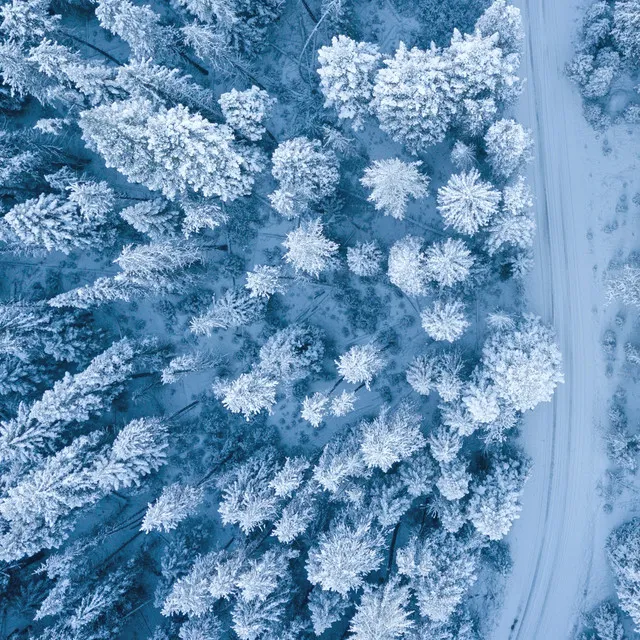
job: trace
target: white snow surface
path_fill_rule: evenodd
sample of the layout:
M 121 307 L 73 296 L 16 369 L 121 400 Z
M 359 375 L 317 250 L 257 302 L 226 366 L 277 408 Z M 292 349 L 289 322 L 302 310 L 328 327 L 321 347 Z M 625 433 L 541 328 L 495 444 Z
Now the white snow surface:
M 603 231 L 603 225 L 615 219 L 615 203 L 623 190 L 631 196 L 638 190 L 637 167 L 640 132 L 620 126 L 598 135 L 583 118 L 580 96 L 564 75 L 564 66 L 573 54 L 573 40 L 584 8 L 567 0 L 520 0 L 527 35 L 522 74 L 528 79 L 518 110 L 518 120 L 533 130 L 536 141 L 536 159 L 529 172 L 535 190 L 538 227 L 534 269 L 526 288 L 529 308 L 555 326 L 563 355 L 566 383 L 558 388 L 552 403 L 541 405 L 526 417 L 522 436 L 523 444 L 535 465 L 525 490 L 522 515 L 508 536 L 515 564 L 505 586 L 504 601 L 491 637 L 497 640 L 557 640 L 572 638 L 579 627 L 581 613 L 613 594 L 613 584 L 605 556 L 605 540 L 612 527 L 638 513 L 637 497 L 607 515 L 599 490 L 607 464 L 600 425 L 605 424 L 607 402 L 616 383 L 605 375 L 605 364 L 600 343 L 602 332 L 611 325 L 617 309 L 604 307 L 601 275 L 616 252 L 626 255 L 637 243 L 633 229 L 638 223 L 637 215 L 622 214 L 620 229 L 612 233 Z M 613 151 L 603 154 L 603 137 L 607 138 Z

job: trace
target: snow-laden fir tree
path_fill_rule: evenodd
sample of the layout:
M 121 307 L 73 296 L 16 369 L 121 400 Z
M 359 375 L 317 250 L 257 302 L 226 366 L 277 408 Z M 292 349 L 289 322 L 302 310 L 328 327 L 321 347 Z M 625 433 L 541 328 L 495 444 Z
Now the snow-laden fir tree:
M 216 196 L 225 201 L 248 195 L 251 191 L 256 173 L 262 170 L 261 156 L 258 150 L 236 140 L 230 127 L 210 122 L 181 104 L 173 108 L 157 107 L 148 100 L 137 98 L 99 106 L 80 114 L 79 123 L 88 147 L 103 156 L 107 166 L 115 168 L 132 182 L 142 184 L 152 190 L 161 191 L 169 200 L 195 192 L 207 197 Z
M 353 427 L 336 436 L 325 445 L 319 458 L 313 470 L 313 478 L 323 489 L 334 494 L 338 493 L 348 479 L 367 476 L 367 469 L 361 452 L 361 433 L 359 429 Z
M 180 640 L 220 640 L 223 638 L 224 628 L 222 622 L 212 613 L 208 613 L 200 617 L 195 617 L 188 620 L 180 626 L 178 636 Z
M 219 480 L 218 485 L 221 491 L 221 498 L 218 510 L 221 516 L 223 524 L 237 524 L 245 535 L 249 535 L 254 529 L 261 527 L 267 521 L 274 520 L 277 513 L 277 507 L 279 499 L 274 490 L 269 484 L 277 468 L 273 452 L 268 451 L 258 453 L 245 462 L 239 464 Z
M 467 508 L 467 514 L 469 519 L 480 533 L 487 536 L 491 540 L 498 540 L 506 536 L 510 529 L 514 520 L 518 518 L 521 507 L 519 499 L 529 474 L 530 462 L 518 453 L 514 455 L 499 454 L 491 457 L 489 470 L 485 476 L 480 479 L 476 478 L 472 481 L 470 490 L 471 496 Z
M 381 356 L 382 348 L 374 343 L 368 343 L 363 345 L 355 345 L 342 355 L 335 361 L 339 374 L 348 382 L 352 384 L 364 384 L 368 390 L 374 377 L 383 369 L 386 363 L 385 359 Z
M 321 90 L 325 98 L 325 107 L 335 108 L 340 119 L 350 120 L 355 131 L 361 129 L 369 113 L 373 92 L 374 75 L 378 68 L 381 57 L 377 45 L 365 42 L 357 42 L 345 35 L 333 36 L 331 45 L 321 47 L 318 52 L 320 83 Z
M 440 354 L 437 361 L 437 370 L 435 384 L 436 390 L 444 402 L 452 402 L 458 399 L 463 389 L 463 381 L 461 376 L 463 369 L 463 361 L 459 353 L 455 351 L 447 351 Z
M 100 245 L 104 240 L 103 219 L 92 220 L 89 216 L 84 215 L 76 203 L 70 200 L 65 200 L 54 194 L 42 194 L 36 198 L 14 205 L 3 218 L 17 238 L 25 245 L 43 247 L 50 251 L 60 251 L 66 254 L 78 249 L 85 249 Z
M 88 309 L 107 303 L 117 301 L 130 301 L 137 297 L 148 295 L 149 291 L 128 281 L 123 277 L 101 277 L 95 280 L 92 284 L 83 286 L 58 295 L 48 300 L 48 304 L 55 308 L 64 308 L 69 307 L 79 309 Z
M 135 5 L 128 0 L 99 0 L 95 12 L 101 26 L 105 29 L 118 36 L 128 44 L 134 58 L 143 59 L 165 58 L 176 42 L 176 34 L 174 29 L 161 24 L 160 15 L 154 12 L 149 5 Z
M 361 452 L 366 466 L 370 468 L 379 468 L 385 473 L 390 470 L 395 463 L 408 458 L 417 451 L 426 446 L 426 442 L 421 432 L 421 425 L 422 417 L 411 404 L 403 404 L 393 412 L 387 407 L 383 407 L 379 414 L 374 420 L 364 422 L 360 425 L 361 437 Z
M 314 427 L 320 426 L 328 410 L 329 398 L 326 394 L 319 392 L 315 392 L 312 396 L 307 396 L 303 399 L 300 416 Z
M 637 629 L 640 625 L 640 599 L 639 595 L 640 577 L 640 519 L 635 518 L 616 528 L 609 536 L 607 542 L 607 556 L 616 580 L 616 590 L 620 606 L 632 619 Z
M 204 229 L 216 230 L 220 225 L 225 224 L 229 219 L 228 215 L 223 211 L 220 205 L 209 200 L 182 200 L 181 206 L 185 214 L 182 223 L 182 231 L 186 239 L 192 235 L 198 233 Z
M 264 123 L 268 117 L 275 101 L 267 92 L 253 85 L 249 90 L 239 91 L 234 88 L 229 92 L 223 93 L 218 100 L 226 123 L 240 135 L 254 142 L 260 140 L 266 131 Z
M 350 521 L 344 517 L 333 521 L 327 531 L 321 533 L 309 551 L 306 567 L 308 580 L 313 584 L 319 585 L 325 590 L 334 591 L 346 597 L 350 591 L 358 589 L 362 586 L 365 577 L 380 566 L 383 560 L 384 535 L 368 518 L 356 518 Z
M 437 299 L 428 307 L 421 312 L 421 320 L 422 326 L 425 331 L 433 340 L 453 342 L 460 338 L 464 332 L 470 325 L 469 321 L 465 318 L 464 305 L 459 299 Z
M 316 636 L 320 636 L 342 618 L 350 603 L 348 599 L 333 591 L 326 591 L 316 586 L 312 589 L 309 599 L 308 604 L 313 630 Z
M 283 282 L 282 266 L 256 265 L 252 271 L 247 272 L 245 288 L 249 291 L 251 297 L 264 298 L 268 299 L 276 293 L 283 293 L 287 290 Z
M 194 351 L 173 357 L 162 370 L 161 375 L 162 384 L 172 384 L 182 379 L 189 374 L 199 372 L 213 367 L 223 362 L 223 358 L 213 353 L 202 351 Z
M 452 175 L 447 184 L 439 189 L 437 198 L 438 208 L 446 227 L 452 227 L 455 231 L 468 235 L 473 235 L 486 226 L 498 210 L 498 206 L 501 198 L 500 194 L 490 183 L 482 181 L 479 172 L 474 169 L 468 172 Z
M 613 19 L 614 23 L 612 33 L 614 39 L 621 52 L 628 58 L 634 61 L 640 58 L 640 37 L 638 34 L 638 24 L 640 24 L 640 3 L 636 0 L 617 0 L 614 4 Z
M 492 125 L 487 131 L 484 137 L 484 141 L 489 163 L 496 178 L 506 180 L 532 159 L 533 140 L 531 132 L 527 130 L 519 123 L 511 119 L 502 119 Z
M 475 167 L 477 161 L 476 152 L 474 147 L 459 140 L 455 142 L 450 155 L 452 164 L 460 171 L 466 172 Z
M 343 390 L 341 394 L 333 397 L 331 401 L 330 411 L 333 416 L 338 417 L 342 417 L 349 414 L 353 410 L 357 396 L 354 392 Z
M 462 440 L 459 431 L 451 429 L 445 425 L 441 425 L 430 433 L 428 440 L 430 451 L 434 459 L 441 463 L 447 464 L 453 461 L 457 456 L 462 446 Z
M 628 305 L 640 308 L 640 268 L 630 264 L 626 264 L 607 274 L 605 278 L 605 298 L 609 304 L 615 301 Z
M 417 199 L 424 198 L 428 192 L 429 178 L 418 170 L 422 162 L 407 163 L 396 158 L 382 160 L 377 160 L 365 170 L 363 177 L 360 181 L 362 185 L 372 190 L 367 200 L 374 203 L 376 210 L 381 210 L 385 214 L 400 220 L 404 218 L 410 199 Z
M 507 185 L 503 191 L 501 210 L 495 217 L 488 228 L 489 234 L 487 241 L 489 253 L 494 254 L 506 245 L 522 249 L 526 249 L 532 246 L 534 240 L 536 228 L 535 220 L 530 210 L 533 205 L 533 197 L 524 177 L 520 176 L 513 184 Z
M 292 542 L 304 534 L 318 516 L 319 512 L 317 496 L 317 489 L 310 484 L 305 484 L 300 491 L 296 491 L 293 497 L 282 509 L 278 518 L 274 524 L 273 534 L 281 543 L 288 544 Z
M 383 60 L 386 66 L 377 73 L 373 90 L 374 96 L 372 108 L 380 123 L 380 127 L 396 141 L 406 145 L 410 151 L 415 152 L 442 141 L 450 124 L 454 107 L 451 88 L 449 84 L 449 65 L 443 58 L 440 51 L 435 48 L 426 51 L 416 48 L 408 49 L 401 41 L 394 57 Z
M 264 601 L 274 592 L 281 582 L 289 573 L 289 561 L 297 557 L 299 552 L 287 547 L 268 549 L 263 555 L 256 559 L 250 559 L 245 569 L 238 577 L 236 583 L 240 591 L 241 598 L 247 601 L 255 600 Z
M 408 586 L 400 584 L 398 578 L 393 578 L 377 588 L 366 587 L 350 623 L 349 629 L 354 640 L 393 640 L 404 637 L 413 628 L 415 623 L 411 618 L 410 599 L 410 594 Z
M 173 209 L 167 206 L 167 202 L 159 198 L 155 198 L 127 207 L 119 211 L 120 217 L 133 227 L 137 231 L 146 235 L 153 240 L 157 240 L 165 236 L 173 234 L 176 230 L 178 213 Z
M 500 415 L 500 406 L 498 394 L 494 386 L 489 379 L 480 375 L 476 380 L 472 381 L 465 389 L 463 396 L 463 402 L 466 409 L 475 422 L 487 424 L 494 422 Z
M 521 411 L 532 409 L 539 403 L 550 401 L 556 386 L 564 381 L 562 370 L 562 356 L 555 342 L 555 335 L 552 329 L 544 324 L 540 318 L 532 315 L 526 315 L 518 320 L 514 329 L 494 332 L 488 339 L 483 348 L 482 363 L 486 374 L 492 381 L 494 390 L 498 397 L 513 405 L 516 410 Z
M 423 245 L 422 240 L 414 236 L 407 236 L 394 243 L 389 252 L 388 263 L 388 276 L 390 281 L 407 295 L 418 296 L 426 295 L 429 278 L 429 272 L 426 265 L 426 256 L 422 249 Z
M 140 347 L 126 338 L 117 342 L 93 359 L 86 369 L 74 375 L 68 373 L 29 407 L 21 405 L 15 418 L 0 422 L 0 459 L 4 460 L 37 458 L 41 453 L 54 445 L 66 428 L 75 423 L 82 423 L 106 408 L 124 388 L 124 384 L 134 372 L 135 362 L 140 353 Z
M 302 456 L 296 457 L 287 457 L 282 468 L 277 472 L 269 483 L 278 497 L 289 497 L 299 488 L 303 481 L 305 473 L 310 466 L 310 462 Z
M 276 402 L 276 392 L 279 382 L 259 372 L 251 372 L 242 374 L 233 380 L 216 382 L 213 387 L 214 393 L 221 401 L 224 407 L 233 413 L 242 413 L 247 421 L 264 410 L 270 413 L 271 409 Z
M 140 528 L 147 533 L 155 530 L 168 532 L 174 529 L 187 518 L 193 515 L 204 499 L 204 490 L 200 487 L 185 485 L 174 483 L 163 488 L 162 493 L 153 503 L 149 503 Z
M 60 15 L 51 15 L 49 11 L 49 2 L 45 0 L 13 0 L 4 4 L 0 9 L 0 32 L 6 36 L 9 41 L 16 42 L 26 45 L 38 42 L 42 38 L 49 33 L 57 29 L 60 19 Z
M 326 237 L 323 232 L 323 227 L 320 217 L 312 220 L 302 222 L 300 226 L 288 233 L 285 240 L 282 244 L 287 250 L 283 258 L 286 262 L 292 264 L 296 272 L 300 271 L 317 278 L 322 271 L 334 268 L 337 262 L 336 254 L 340 246 Z
M 284 383 L 290 384 L 319 371 L 324 353 L 323 333 L 315 327 L 302 324 L 292 324 L 271 336 L 260 349 L 257 370 L 264 374 Z
M 459 500 L 465 497 L 469 492 L 469 484 L 472 476 L 468 473 L 466 464 L 463 460 L 456 458 L 450 462 L 440 464 L 441 474 L 436 483 L 436 485 L 442 496 L 449 500 Z
M 407 544 L 398 550 L 397 555 L 398 572 L 410 579 L 409 585 L 416 598 L 420 614 L 436 622 L 443 622 L 449 619 L 477 578 L 478 552 L 460 538 L 441 529 L 431 530 L 422 538 L 415 534 L 410 538 Z
M 430 279 L 435 281 L 441 287 L 450 287 L 466 280 L 475 261 L 465 242 L 459 239 L 446 238 L 446 240 L 430 245 L 424 253 L 424 266 Z
M 376 275 L 382 271 L 383 254 L 375 241 L 368 241 L 366 242 L 358 242 L 355 246 L 347 248 L 347 264 L 350 271 L 359 276 L 364 277 L 370 277 Z
M 499 36 L 498 45 L 505 54 L 521 53 L 524 37 L 524 32 L 520 9 L 512 5 L 505 0 L 495 0 L 483 13 L 475 24 L 475 28 L 481 32 L 485 37 L 497 33 Z
M 406 370 L 406 377 L 407 381 L 414 391 L 420 395 L 427 396 L 435 389 L 435 381 L 437 373 L 436 362 L 434 358 L 426 355 L 421 355 L 414 358 Z
M 252 297 L 244 288 L 231 288 L 218 297 L 214 296 L 212 305 L 202 314 L 193 318 L 190 324 L 190 329 L 194 334 L 210 336 L 217 329 L 226 329 L 244 326 L 257 320 L 264 308 L 264 301 L 260 298 Z
M 287 219 L 295 218 L 307 211 L 310 206 L 332 195 L 337 188 L 339 180 L 338 160 L 333 152 L 323 148 L 321 142 L 303 137 L 298 137 L 280 143 L 272 154 L 272 173 L 279 185 L 278 189 L 269 195 L 272 206 Z

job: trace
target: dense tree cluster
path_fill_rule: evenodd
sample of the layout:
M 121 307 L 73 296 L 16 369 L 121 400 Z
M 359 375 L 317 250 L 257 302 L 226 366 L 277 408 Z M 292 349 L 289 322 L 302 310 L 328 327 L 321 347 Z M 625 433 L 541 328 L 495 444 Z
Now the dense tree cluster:
M 522 310 L 521 289 L 535 233 L 533 197 L 522 172 L 534 153 L 532 135 L 507 113 L 523 86 L 518 74 L 523 38 L 520 12 L 505 0 L 473 3 L 434 45 L 387 37 L 383 8 L 338 0 L 179 0 L 166 6 L 121 0 L 63 2 L 8 0 L 0 8 L 0 265 L 3 271 L 0 306 L 0 611 L 5 631 L 17 639 L 78 640 L 136 637 L 158 640 L 309 640 L 313 638 L 478 640 L 483 594 L 473 588 L 482 575 L 495 577 L 531 466 L 527 457 L 510 439 L 525 412 L 550 399 L 563 376 L 552 329 Z M 625 56 L 635 55 L 627 30 L 632 2 L 617 2 L 610 22 Z M 611 289 L 632 299 L 633 272 Z

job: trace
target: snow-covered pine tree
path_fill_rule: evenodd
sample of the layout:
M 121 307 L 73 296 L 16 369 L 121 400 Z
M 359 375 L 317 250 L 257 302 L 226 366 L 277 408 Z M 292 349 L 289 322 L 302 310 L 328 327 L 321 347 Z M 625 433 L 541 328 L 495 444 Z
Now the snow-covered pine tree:
M 512 5 L 505 0 L 494 0 L 491 5 L 487 7 L 475 24 L 475 28 L 481 32 L 485 37 L 496 33 L 499 34 L 498 45 L 506 55 L 521 52 L 524 39 L 524 32 L 520 9 Z
M 478 170 L 472 169 L 470 172 L 452 175 L 447 184 L 439 189 L 437 198 L 439 211 L 442 216 L 446 227 L 453 227 L 455 231 L 468 235 L 473 235 L 488 224 L 492 217 L 497 213 L 500 200 L 500 193 L 489 183 L 482 181 Z
M 352 521 L 341 518 L 332 522 L 328 531 L 322 533 L 318 536 L 316 544 L 309 550 L 306 566 L 308 579 L 312 584 L 319 585 L 325 590 L 334 591 L 343 596 L 347 596 L 349 592 L 360 588 L 368 574 L 378 568 L 383 560 L 384 535 L 368 518 L 357 518 Z
M 449 462 L 440 464 L 441 474 L 436 483 L 438 489 L 443 497 L 450 501 L 459 500 L 465 497 L 469 492 L 469 484 L 471 480 L 471 476 L 467 470 L 467 466 L 464 460 L 457 458 Z
M 466 280 L 474 263 L 474 259 L 465 242 L 459 239 L 446 238 L 446 240 L 430 245 L 424 253 L 424 266 L 430 279 L 435 281 L 441 287 L 450 287 Z
M 212 305 L 202 314 L 193 318 L 190 324 L 190 328 L 193 334 L 211 336 L 216 329 L 226 329 L 244 326 L 256 321 L 260 316 L 264 308 L 264 302 L 262 298 L 253 297 L 242 288 L 236 288 L 225 291 L 221 296 L 214 296 Z
M 405 636 L 416 625 L 411 618 L 409 587 L 401 584 L 397 578 L 393 578 L 377 588 L 366 587 L 350 623 L 349 629 L 354 640 L 394 640 Z
M 380 123 L 380 127 L 395 140 L 405 145 L 412 152 L 416 152 L 443 140 L 452 118 L 454 106 L 452 98 L 452 89 L 449 84 L 449 66 L 439 50 L 434 47 L 425 51 L 415 47 L 409 50 L 401 41 L 393 58 L 388 58 L 383 61 L 386 66 L 377 73 L 374 85 L 372 107 Z
M 161 494 L 153 503 L 149 503 L 140 528 L 147 533 L 154 530 L 167 532 L 173 530 L 183 521 L 194 513 L 203 501 L 204 491 L 202 487 L 183 485 L 176 483 L 164 487 Z
M 375 241 L 369 241 L 365 242 L 358 242 L 355 246 L 347 248 L 347 264 L 350 271 L 361 277 L 370 277 L 379 274 L 382 270 L 383 254 Z
M 637 61 L 640 57 L 640 37 L 638 33 L 638 24 L 640 24 L 640 3 L 636 0 L 617 0 L 614 4 L 612 35 L 619 49 L 625 56 L 633 61 Z
M 328 411 L 329 399 L 327 394 L 320 392 L 316 392 L 310 396 L 306 396 L 303 400 L 300 414 L 303 419 L 308 422 L 314 427 L 319 427 Z
M 414 391 L 420 395 L 427 396 L 435 389 L 435 384 L 437 372 L 436 361 L 433 357 L 426 355 L 415 356 L 406 371 L 406 377 L 407 381 Z
M 368 390 L 374 377 L 384 368 L 386 362 L 381 355 L 382 351 L 381 347 L 374 343 L 368 343 L 363 345 L 355 345 L 342 355 L 335 361 L 339 374 L 348 382 L 352 384 L 364 384 Z
M 520 454 L 510 455 L 504 453 L 491 456 L 489 470 L 483 478 L 476 478 L 472 481 L 470 489 L 471 496 L 467 508 L 468 518 L 480 533 L 487 536 L 491 540 L 498 540 L 506 536 L 510 529 L 514 520 L 518 518 L 521 507 L 519 499 L 530 470 L 530 461 Z
M 421 417 L 412 405 L 404 403 L 393 412 L 385 406 L 374 420 L 364 422 L 360 425 L 361 439 L 361 451 L 366 466 L 370 468 L 380 468 L 384 473 L 388 472 L 395 463 L 408 458 L 416 452 L 426 446 L 426 441 L 421 432 Z
M 68 373 L 30 407 L 21 406 L 16 417 L 0 423 L 0 460 L 26 460 L 35 458 L 55 444 L 65 430 L 74 423 L 82 423 L 105 408 L 124 388 L 124 384 L 134 372 L 135 362 L 140 353 L 140 346 L 127 339 L 122 339 L 94 358 L 84 370 L 74 375 Z
M 422 162 L 407 163 L 395 158 L 384 160 L 377 160 L 365 170 L 363 177 L 360 181 L 362 185 L 372 190 L 368 200 L 374 203 L 376 210 L 382 210 L 385 214 L 400 220 L 404 218 L 410 198 L 415 199 L 424 198 L 428 192 L 429 178 L 418 170 Z
M 161 191 L 167 198 L 172 199 L 195 192 L 207 197 L 216 196 L 225 201 L 248 195 L 251 191 L 256 173 L 262 170 L 261 154 L 258 150 L 236 140 L 229 126 L 212 123 L 182 105 L 171 108 L 157 107 L 148 100 L 136 98 L 96 107 L 80 114 L 79 123 L 88 147 L 102 156 L 108 167 L 115 168 L 133 182 L 142 184 L 153 190 Z
M 420 614 L 436 622 L 443 622 L 447 621 L 477 578 L 478 555 L 477 551 L 458 537 L 441 529 L 434 529 L 422 538 L 415 534 L 409 539 L 407 544 L 398 550 L 397 555 L 398 572 L 410 579 L 409 585 L 416 597 Z
M 240 135 L 253 142 L 260 140 L 266 131 L 264 123 L 268 117 L 275 101 L 267 92 L 253 85 L 249 90 L 239 91 L 234 88 L 229 92 L 224 93 L 220 96 L 219 101 L 226 123 Z
M 177 212 L 168 206 L 167 202 L 160 198 L 155 198 L 126 207 L 118 212 L 120 217 L 133 227 L 137 231 L 146 235 L 152 240 L 158 240 L 165 236 L 175 233 L 177 226 Z
M 272 407 L 276 402 L 276 392 L 279 382 L 254 370 L 250 372 L 242 374 L 235 379 L 228 381 L 217 381 L 213 387 L 214 393 L 221 401 L 224 407 L 233 413 L 242 413 L 247 421 L 264 410 L 270 412 Z
M 316 636 L 320 636 L 328 629 L 341 619 L 350 604 L 349 600 L 338 593 L 333 591 L 327 591 L 317 586 L 312 589 L 309 599 L 308 604 L 313 630 Z
M 84 249 L 99 246 L 104 240 L 103 219 L 93 220 L 82 212 L 76 203 L 70 200 L 65 200 L 54 194 L 42 194 L 38 197 L 15 205 L 4 215 L 4 220 L 18 239 L 27 246 L 43 247 L 49 251 L 60 251 L 68 255 L 72 250 Z
M 321 272 L 335 267 L 337 262 L 336 254 L 340 246 L 326 237 L 323 232 L 323 225 L 319 217 L 312 220 L 305 221 L 297 228 L 289 232 L 283 244 L 287 250 L 284 256 L 285 261 L 293 265 L 294 269 L 315 277 L 319 276 Z
M 607 543 L 607 555 L 614 575 L 616 579 L 616 590 L 620 606 L 631 618 L 636 626 L 640 626 L 640 599 L 639 595 L 640 579 L 640 519 L 635 518 L 616 528 L 609 536 Z
M 295 218 L 306 212 L 310 206 L 332 195 L 336 189 L 339 181 L 338 160 L 333 152 L 323 148 L 320 142 L 303 137 L 298 137 L 280 143 L 272 155 L 272 174 L 279 184 L 279 188 L 268 196 L 274 209 L 287 218 Z
M 429 277 L 422 240 L 414 236 L 407 236 L 394 243 L 389 252 L 388 263 L 388 276 L 390 281 L 407 295 L 414 296 L 426 296 Z
M 4 34 L 9 41 L 19 43 L 23 45 L 35 44 L 46 35 L 57 29 L 61 18 L 59 15 L 52 15 L 49 11 L 49 2 L 45 0 L 12 0 L 3 5 L 0 9 L 0 33 Z
M 496 178 L 500 180 L 507 180 L 524 165 L 532 159 L 533 140 L 531 132 L 527 130 L 519 123 L 511 119 L 502 119 L 490 126 L 484 137 L 484 141 L 489 163 Z
M 250 297 L 255 298 L 264 298 L 268 299 L 276 293 L 283 293 L 287 290 L 283 281 L 282 266 L 258 265 L 254 267 L 253 271 L 247 272 L 246 277 L 247 281 L 245 287 L 250 293 Z
M 381 57 L 377 45 L 365 42 L 357 42 L 345 35 L 333 36 L 331 45 L 321 47 L 318 52 L 320 84 L 325 100 L 325 107 L 335 108 L 340 119 L 350 120 L 355 131 L 363 128 L 363 122 L 369 113 L 373 92 L 374 75 L 378 68 Z
M 439 340 L 453 342 L 460 338 L 470 324 L 466 318 L 464 312 L 464 305 L 461 300 L 453 298 L 451 299 L 437 299 L 428 307 L 421 312 L 421 320 L 422 326 L 426 333 L 434 340 Z

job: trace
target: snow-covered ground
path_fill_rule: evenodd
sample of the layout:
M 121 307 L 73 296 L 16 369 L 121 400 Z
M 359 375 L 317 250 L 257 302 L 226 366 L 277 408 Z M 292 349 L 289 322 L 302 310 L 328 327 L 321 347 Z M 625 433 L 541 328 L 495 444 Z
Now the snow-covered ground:
M 623 220 L 615 234 L 603 230 L 615 217 L 615 204 L 624 189 L 632 196 L 638 190 L 636 173 L 640 134 L 620 127 L 599 135 L 590 129 L 583 117 L 580 97 L 564 76 L 563 68 L 573 52 L 572 43 L 582 8 L 572 2 L 553 0 L 524 0 L 520 2 L 527 32 L 527 45 L 523 74 L 528 80 L 519 109 L 518 119 L 534 130 L 538 153 L 529 175 L 536 192 L 539 229 L 535 249 L 535 268 L 527 287 L 530 308 L 556 327 L 565 363 L 566 383 L 556 393 L 553 403 L 541 406 L 527 417 L 522 437 L 525 448 L 534 461 L 534 471 L 525 491 L 522 515 L 509 536 L 515 565 L 506 585 L 504 605 L 493 636 L 497 640 L 563 639 L 571 637 L 579 621 L 579 614 L 613 592 L 604 552 L 605 538 L 613 526 L 637 507 L 627 504 L 623 513 L 605 514 L 598 488 L 607 465 L 600 427 L 615 382 L 607 378 L 600 343 L 602 333 L 617 311 L 603 306 L 602 273 L 617 250 L 625 252 L 637 243 L 633 228 L 638 220 Z M 610 139 L 611 153 L 603 154 L 603 137 Z

